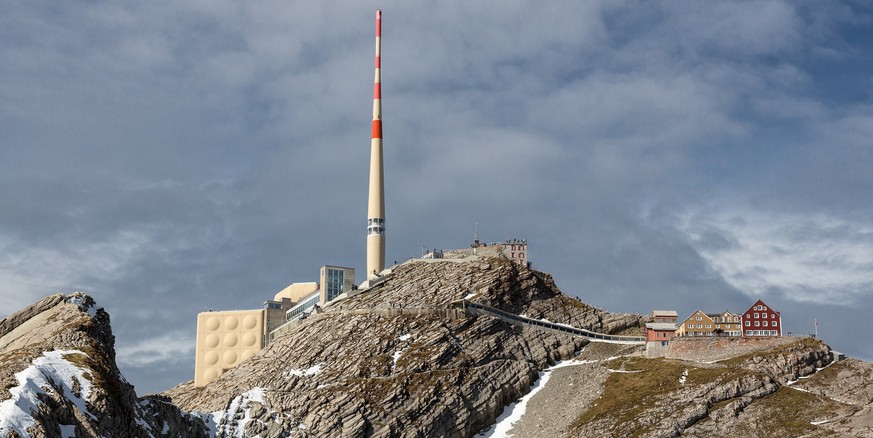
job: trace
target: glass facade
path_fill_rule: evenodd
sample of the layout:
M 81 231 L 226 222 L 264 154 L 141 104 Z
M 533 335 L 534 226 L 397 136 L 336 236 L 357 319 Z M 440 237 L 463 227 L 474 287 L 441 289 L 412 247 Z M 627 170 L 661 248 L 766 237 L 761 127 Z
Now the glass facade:
M 316 293 L 304 299 L 298 304 L 293 307 L 286 312 L 286 316 L 285 320 L 287 321 L 298 318 L 305 312 L 306 312 L 315 306 L 319 302 L 320 298 L 320 294 Z
M 343 293 L 344 271 L 335 269 L 327 268 L 326 285 L 327 299 L 328 303 L 338 296 Z

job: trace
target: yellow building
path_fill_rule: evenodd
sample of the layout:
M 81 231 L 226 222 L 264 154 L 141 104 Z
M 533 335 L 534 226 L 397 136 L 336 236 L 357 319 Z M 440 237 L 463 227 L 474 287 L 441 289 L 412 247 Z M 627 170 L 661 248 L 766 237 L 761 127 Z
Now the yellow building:
M 197 329 L 194 385 L 198 387 L 204 386 L 241 362 L 257 353 L 262 347 L 264 335 L 264 309 L 199 313 L 197 319 Z
M 676 332 L 677 336 L 697 337 L 704 336 L 741 336 L 741 324 L 739 315 L 734 314 L 728 311 L 718 314 L 708 314 L 701 311 L 697 310 L 679 326 Z
M 272 337 L 271 333 L 291 321 L 301 317 L 317 308 L 322 306 L 355 289 L 355 269 L 325 265 L 320 269 L 319 282 L 294 283 L 275 294 L 272 300 L 264 301 L 264 309 L 202 312 L 197 315 L 197 326 L 194 387 L 202 387 L 261 350 Z
M 741 316 L 733 313 L 726 310 L 726 311 L 720 314 L 710 314 L 711 317 L 715 326 L 714 332 L 729 336 L 736 336 L 738 337 L 742 335 Z

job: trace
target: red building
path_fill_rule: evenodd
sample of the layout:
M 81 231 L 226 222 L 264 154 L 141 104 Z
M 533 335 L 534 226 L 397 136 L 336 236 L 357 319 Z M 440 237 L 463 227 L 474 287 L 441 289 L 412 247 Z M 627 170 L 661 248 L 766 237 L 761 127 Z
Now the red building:
M 742 316 L 743 337 L 778 337 L 782 336 L 782 322 L 780 312 L 774 310 L 761 300 L 758 300 L 754 305 L 745 312 Z
M 652 312 L 652 317 L 654 322 L 645 324 L 646 328 L 646 342 L 659 342 L 665 346 L 674 337 L 677 326 L 676 322 L 679 314 L 675 311 L 656 310 Z

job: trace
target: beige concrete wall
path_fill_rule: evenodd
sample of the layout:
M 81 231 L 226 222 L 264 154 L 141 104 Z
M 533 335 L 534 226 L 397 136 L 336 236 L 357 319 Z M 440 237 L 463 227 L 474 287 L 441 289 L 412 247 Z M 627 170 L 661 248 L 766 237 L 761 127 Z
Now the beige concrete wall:
M 197 328 L 194 387 L 204 386 L 241 362 L 257 353 L 261 348 L 264 335 L 265 313 L 264 309 L 198 313 Z
M 284 298 L 288 298 L 295 303 L 299 302 L 303 298 L 318 290 L 319 286 L 318 282 L 304 282 L 302 283 L 293 283 L 275 295 L 274 301 L 280 301 Z
M 327 292 L 328 286 L 328 281 L 327 270 L 329 269 L 338 270 L 343 272 L 343 283 L 342 288 L 343 292 L 347 292 L 351 291 L 353 286 L 355 283 L 355 269 L 351 268 L 327 265 L 321 267 L 319 276 L 320 282 L 320 305 L 323 306 L 328 302 Z

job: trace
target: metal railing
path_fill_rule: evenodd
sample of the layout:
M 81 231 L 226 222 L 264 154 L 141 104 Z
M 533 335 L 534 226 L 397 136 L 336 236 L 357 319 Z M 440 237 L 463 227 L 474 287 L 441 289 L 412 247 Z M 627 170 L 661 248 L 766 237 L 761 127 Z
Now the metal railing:
M 622 344 L 645 344 L 645 337 L 626 336 L 612 335 L 600 333 L 556 323 L 528 318 L 485 305 L 464 300 L 454 303 L 457 305 L 461 305 L 466 312 L 474 314 L 483 314 L 496 317 L 506 322 L 524 326 L 538 327 L 573 335 L 585 337 L 594 342 L 598 342 Z

